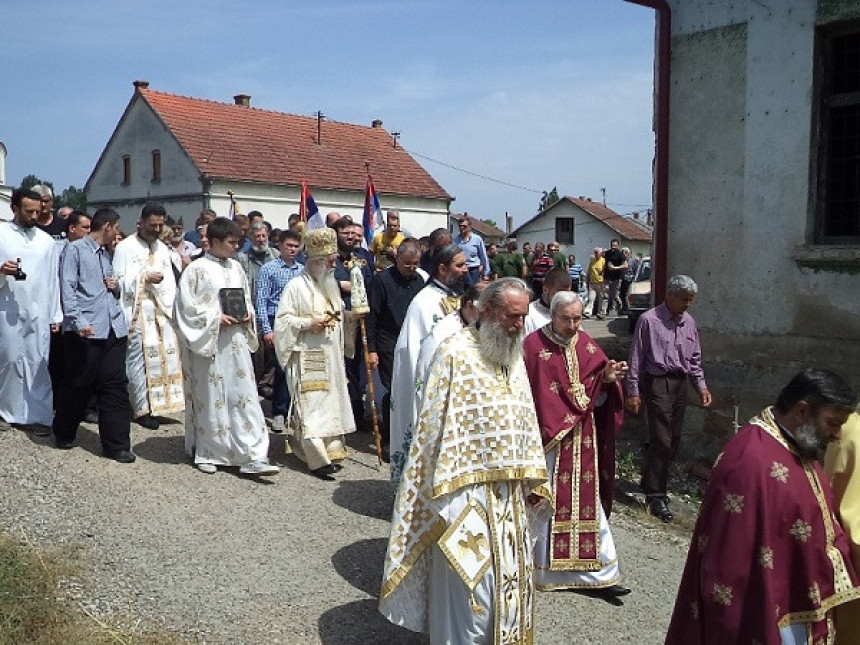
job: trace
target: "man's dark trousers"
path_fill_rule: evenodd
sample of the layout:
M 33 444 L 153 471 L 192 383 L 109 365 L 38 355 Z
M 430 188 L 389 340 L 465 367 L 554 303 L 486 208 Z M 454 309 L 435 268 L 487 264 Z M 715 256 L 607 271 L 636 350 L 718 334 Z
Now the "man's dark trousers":
M 641 384 L 641 394 L 647 412 L 649 432 L 649 444 L 646 450 L 641 485 L 648 498 L 666 498 L 669 467 L 676 454 L 680 442 L 687 397 L 687 378 L 685 373 L 679 373 L 656 376 L 644 374 Z
M 112 330 L 107 339 L 87 339 L 74 332 L 65 332 L 63 342 L 65 371 L 59 403 L 53 425 L 53 431 L 58 443 L 68 443 L 74 441 L 78 427 L 84 418 L 87 405 L 92 394 L 96 397 L 99 414 L 99 433 L 103 450 L 108 455 L 130 448 L 130 426 L 132 414 L 128 393 L 128 381 L 126 373 L 126 359 L 127 337 L 117 338 Z

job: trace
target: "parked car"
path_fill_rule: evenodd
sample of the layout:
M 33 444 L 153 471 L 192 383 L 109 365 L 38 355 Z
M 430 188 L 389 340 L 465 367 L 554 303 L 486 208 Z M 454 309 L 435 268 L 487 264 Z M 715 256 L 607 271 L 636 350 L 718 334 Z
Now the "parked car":
M 646 257 L 641 260 L 627 295 L 628 319 L 628 329 L 632 334 L 639 316 L 653 306 L 652 300 L 651 269 L 651 257 Z

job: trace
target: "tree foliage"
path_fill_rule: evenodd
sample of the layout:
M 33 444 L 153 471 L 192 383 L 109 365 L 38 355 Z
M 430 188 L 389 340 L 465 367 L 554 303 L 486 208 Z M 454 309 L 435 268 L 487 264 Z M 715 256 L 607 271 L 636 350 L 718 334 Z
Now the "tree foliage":
M 58 194 L 52 182 L 41 179 L 35 175 L 29 174 L 22 179 L 21 188 L 28 189 L 40 184 L 49 187 L 54 194 L 54 208 L 58 209 L 67 205 L 75 210 L 86 211 L 86 197 L 83 189 L 78 189 L 73 184 Z
M 543 191 L 541 199 L 538 208 L 538 212 L 541 212 L 560 200 L 556 185 L 549 191 Z
M 501 230 L 501 227 L 499 227 L 495 220 L 488 218 L 487 218 L 480 220 L 484 223 L 494 227 Z

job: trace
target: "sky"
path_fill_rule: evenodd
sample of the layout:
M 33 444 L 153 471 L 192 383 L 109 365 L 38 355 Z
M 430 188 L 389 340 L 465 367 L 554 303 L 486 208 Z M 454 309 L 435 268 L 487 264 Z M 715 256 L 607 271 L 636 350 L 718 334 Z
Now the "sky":
M 450 209 L 503 223 L 508 212 L 519 225 L 535 214 L 543 191 L 557 187 L 559 194 L 601 199 L 605 187 L 607 205 L 622 214 L 650 207 L 654 142 L 652 129 L 654 12 L 620 0 L 319 0 L 315 2 L 288 0 L 4 0 L 0 34 L 0 66 L 4 75 L 0 97 L 0 141 L 7 147 L 6 184 L 17 185 L 28 173 L 52 182 L 58 193 L 71 185 L 82 188 L 133 93 L 133 80 L 146 79 L 153 90 L 231 103 L 235 94 L 250 94 L 252 107 L 312 116 L 318 109 L 331 120 L 369 125 L 377 117 L 389 132 L 400 132 L 399 142 L 455 199 Z

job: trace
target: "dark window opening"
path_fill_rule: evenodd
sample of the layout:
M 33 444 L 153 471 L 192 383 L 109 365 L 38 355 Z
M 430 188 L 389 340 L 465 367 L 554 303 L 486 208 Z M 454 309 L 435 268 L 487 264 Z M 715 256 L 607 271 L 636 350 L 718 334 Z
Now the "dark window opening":
M 555 223 L 555 240 L 561 245 L 575 245 L 574 226 L 574 218 L 556 218 Z
M 161 154 L 159 150 L 154 150 L 152 153 L 152 182 L 161 182 Z
M 122 157 L 123 165 L 123 176 L 122 185 L 129 185 L 131 182 L 131 163 L 130 156 L 127 155 Z

